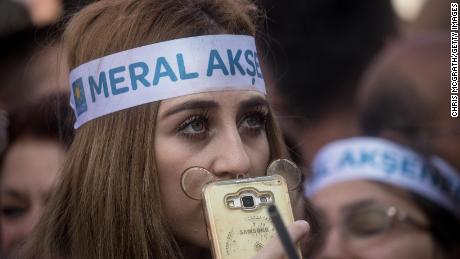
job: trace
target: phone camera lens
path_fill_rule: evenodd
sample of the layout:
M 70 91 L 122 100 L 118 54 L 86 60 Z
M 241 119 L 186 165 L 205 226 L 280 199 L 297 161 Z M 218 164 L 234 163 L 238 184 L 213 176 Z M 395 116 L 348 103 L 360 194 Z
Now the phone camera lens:
M 243 196 L 242 199 L 242 203 L 244 208 L 254 208 L 254 198 L 251 196 Z

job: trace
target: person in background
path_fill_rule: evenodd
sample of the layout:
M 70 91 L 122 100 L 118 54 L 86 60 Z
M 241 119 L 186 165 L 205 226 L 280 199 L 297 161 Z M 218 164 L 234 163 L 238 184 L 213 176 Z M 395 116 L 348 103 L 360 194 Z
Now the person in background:
M 383 137 L 412 147 L 424 153 L 432 155 L 436 165 L 444 167 L 444 160 L 458 171 L 460 167 L 460 120 L 451 117 L 450 106 L 450 69 L 448 60 L 450 59 L 449 34 L 444 32 L 434 32 L 421 34 L 395 42 L 386 49 L 369 69 L 357 93 L 359 120 L 363 135 Z
M 8 136 L 8 143 L 6 149 L 1 153 L 0 160 L 0 212 L 1 252 L 4 258 L 8 258 L 13 250 L 27 237 L 31 234 L 33 228 L 37 224 L 58 177 L 65 158 L 66 151 L 71 141 L 73 132 L 72 125 L 68 119 L 71 114 L 71 110 L 67 105 L 68 94 L 55 94 L 43 98 L 34 103 L 12 112 L 8 117 L 9 123 L 7 128 Z
M 327 259 L 340 258 L 395 259 L 452 259 L 460 257 L 460 178 L 457 173 L 446 170 L 440 170 L 431 164 L 430 159 L 405 146 L 381 138 L 365 137 L 355 137 L 335 141 L 324 146 L 317 154 L 312 165 L 312 178 L 306 183 L 305 194 L 311 199 L 321 216 L 326 234 L 325 243 L 316 258 Z

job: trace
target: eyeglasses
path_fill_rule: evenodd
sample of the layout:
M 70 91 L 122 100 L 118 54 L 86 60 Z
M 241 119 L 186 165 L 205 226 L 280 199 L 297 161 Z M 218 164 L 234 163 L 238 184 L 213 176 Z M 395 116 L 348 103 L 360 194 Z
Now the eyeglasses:
M 341 230 L 344 240 L 358 246 L 364 246 L 368 245 L 370 241 L 382 237 L 391 230 L 403 224 L 410 226 L 422 231 L 429 231 L 429 226 L 420 222 L 406 212 L 394 206 L 385 206 L 374 204 L 362 205 L 364 204 L 358 204 L 358 206 L 354 206 L 347 209 L 341 225 Z
M 349 213 L 346 218 L 345 230 L 348 235 L 357 238 L 364 238 L 372 236 L 380 235 L 387 231 L 399 223 L 405 223 L 422 230 L 426 230 L 427 226 L 419 222 L 407 213 L 394 206 L 385 207 L 379 206 L 370 206 Z

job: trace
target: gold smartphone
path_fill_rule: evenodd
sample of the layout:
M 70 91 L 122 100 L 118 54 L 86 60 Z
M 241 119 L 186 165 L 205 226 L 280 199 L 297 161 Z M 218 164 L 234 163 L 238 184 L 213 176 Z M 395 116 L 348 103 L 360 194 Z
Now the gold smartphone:
M 227 180 L 223 181 L 213 182 L 205 186 L 203 193 L 204 207 L 207 229 L 213 255 L 214 259 L 228 259 L 230 258 L 241 259 L 251 258 L 257 254 L 271 238 L 276 232 L 267 211 L 267 207 L 272 204 L 276 205 L 283 220 L 285 225 L 291 224 L 294 220 L 289 194 L 286 182 L 283 177 L 276 175 L 253 178 Z

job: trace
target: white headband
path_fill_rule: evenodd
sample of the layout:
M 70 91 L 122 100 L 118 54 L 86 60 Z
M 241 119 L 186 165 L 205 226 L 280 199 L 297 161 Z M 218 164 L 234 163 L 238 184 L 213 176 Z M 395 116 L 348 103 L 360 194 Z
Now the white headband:
M 224 90 L 255 90 L 266 94 L 265 85 L 258 60 L 254 37 L 244 35 L 207 35 L 180 39 L 162 42 L 127 50 L 106 56 L 81 65 L 71 71 L 70 76 L 71 95 L 70 104 L 74 111 L 77 119 L 74 127 L 77 128 L 88 121 L 107 114 L 143 104 L 175 97 L 204 92 Z
M 333 142 L 325 146 L 319 151 L 314 159 L 312 167 L 313 174 L 311 180 L 305 184 L 305 195 L 311 197 L 320 190 L 336 183 L 354 180 L 373 180 L 385 183 L 412 191 L 442 206 L 460 217 L 460 176 L 451 170 L 444 170 L 439 161 L 435 163 L 430 162 L 403 146 L 383 139 L 366 137 L 356 137 Z

